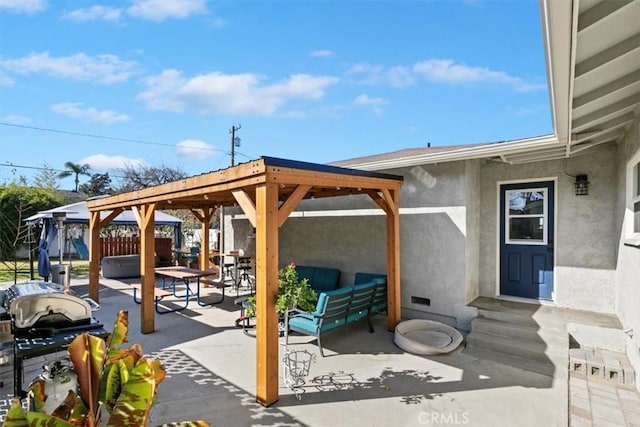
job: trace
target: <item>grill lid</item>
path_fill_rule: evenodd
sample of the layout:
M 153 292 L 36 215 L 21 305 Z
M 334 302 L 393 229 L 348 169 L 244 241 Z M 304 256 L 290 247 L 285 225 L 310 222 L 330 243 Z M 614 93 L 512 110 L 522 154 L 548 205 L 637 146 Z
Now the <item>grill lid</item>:
M 28 282 L 28 283 L 12 285 L 7 291 L 5 298 L 5 306 L 13 320 L 15 329 L 21 329 L 46 326 L 51 327 L 66 327 L 72 325 L 91 322 L 91 307 L 88 302 L 77 296 L 67 293 L 63 293 L 57 285 L 49 282 Z

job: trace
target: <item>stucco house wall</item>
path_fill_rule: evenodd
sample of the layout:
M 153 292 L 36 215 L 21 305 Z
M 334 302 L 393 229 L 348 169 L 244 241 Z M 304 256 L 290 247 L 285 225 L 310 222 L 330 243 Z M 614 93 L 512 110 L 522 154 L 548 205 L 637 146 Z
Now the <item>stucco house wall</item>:
M 640 384 L 640 323 L 640 248 L 626 245 L 627 230 L 633 218 L 627 204 L 627 192 L 630 191 L 627 181 L 627 171 L 628 163 L 640 150 L 640 120 L 636 119 L 635 123 L 627 134 L 619 150 L 618 156 L 616 160 L 619 166 L 617 179 L 618 185 L 617 197 L 618 197 L 616 225 L 618 234 L 620 238 L 618 242 L 618 249 L 616 283 L 616 295 L 617 313 L 624 329 L 627 333 L 626 338 L 627 354 L 636 372 L 636 384 Z
M 618 234 L 615 229 L 616 221 L 611 209 L 617 204 L 616 185 L 617 181 L 616 150 L 615 145 L 607 145 L 588 155 L 568 159 L 513 165 L 485 161 L 481 170 L 481 204 L 480 295 L 491 297 L 497 296 L 498 188 L 499 183 L 550 179 L 556 181 L 555 293 L 554 297 L 556 305 L 563 307 L 611 313 L 615 312 L 615 275 Z M 590 182 L 589 196 L 576 196 L 574 186 L 576 174 L 587 174 Z
M 404 318 L 431 318 L 468 330 L 473 314 L 466 305 L 480 295 L 490 297 L 498 295 L 498 189 L 500 183 L 549 179 L 556 183 L 555 286 L 554 302 L 561 307 L 615 313 L 617 302 L 624 300 L 619 289 L 632 286 L 615 278 L 638 273 L 634 266 L 638 250 L 621 245 L 621 215 L 611 213 L 622 209 L 620 199 L 621 166 L 631 154 L 622 155 L 614 144 L 607 144 L 586 155 L 568 159 L 513 165 L 484 160 L 468 160 L 384 170 L 384 172 L 403 176 L 405 181 L 400 194 L 400 223 L 402 314 Z M 280 229 L 280 266 L 290 262 L 339 268 L 342 272 L 341 284 L 351 284 L 357 271 L 386 272 L 385 216 L 367 195 L 346 198 L 304 200 Z M 226 248 L 243 248 L 252 229 L 245 217 L 237 211 L 229 218 Z M 576 196 L 574 186 L 576 174 L 587 174 L 590 182 L 589 196 Z

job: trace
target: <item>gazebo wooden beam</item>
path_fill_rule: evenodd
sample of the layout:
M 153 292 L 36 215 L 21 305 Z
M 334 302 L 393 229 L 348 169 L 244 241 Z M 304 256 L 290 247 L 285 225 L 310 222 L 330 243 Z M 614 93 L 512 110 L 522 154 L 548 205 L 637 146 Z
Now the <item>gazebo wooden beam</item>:
M 154 296 L 155 280 L 155 204 L 147 204 L 139 206 L 139 211 L 141 222 L 140 228 L 141 232 L 140 266 L 141 272 L 141 332 L 145 334 L 153 332 L 155 328 Z
M 263 405 L 268 406 L 276 402 L 279 398 L 278 390 L 279 386 L 279 346 L 278 317 L 273 305 L 278 291 L 278 262 L 279 254 L 278 209 L 278 186 L 274 184 L 267 184 L 256 188 L 256 217 L 257 221 L 256 242 L 256 385 L 256 400 Z
M 209 251 L 210 241 L 209 232 L 211 221 L 216 211 L 216 208 L 204 208 L 199 212 L 192 210 L 192 212 L 201 222 L 201 241 L 199 263 L 199 268 L 202 270 L 209 270 Z
M 233 190 L 232 194 L 234 198 L 238 203 L 240 207 L 243 211 L 253 228 L 256 228 L 256 207 L 254 202 L 249 196 L 246 191 L 240 190 Z
M 393 331 L 401 319 L 401 301 L 400 278 L 400 263 L 399 200 L 399 190 L 395 190 L 389 191 L 383 191 L 389 210 L 386 216 L 387 244 L 387 285 L 388 289 L 387 296 L 387 326 L 389 331 Z
M 89 297 L 93 299 L 94 301 L 99 302 L 99 287 L 100 255 L 100 229 L 108 224 L 124 210 L 123 208 L 117 208 L 108 214 L 105 218 L 101 219 L 101 212 L 97 211 L 90 211 L 89 230 Z
M 307 185 L 301 185 L 296 187 L 296 188 L 280 207 L 278 214 L 278 227 L 281 227 L 291 213 L 298 205 L 312 187 L 313 186 Z

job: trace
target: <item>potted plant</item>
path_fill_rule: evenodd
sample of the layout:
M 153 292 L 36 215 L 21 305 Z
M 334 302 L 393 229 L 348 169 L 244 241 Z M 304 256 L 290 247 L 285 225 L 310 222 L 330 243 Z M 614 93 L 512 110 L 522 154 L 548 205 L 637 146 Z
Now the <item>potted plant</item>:
M 278 291 L 275 302 L 275 306 L 276 312 L 283 317 L 288 309 L 299 308 L 305 311 L 311 311 L 315 308 L 315 304 L 317 300 L 317 295 L 314 289 L 311 287 L 307 278 L 300 280 L 294 263 L 291 263 L 279 270 L 278 275 Z M 255 317 L 255 295 L 251 295 L 247 300 L 246 317 Z

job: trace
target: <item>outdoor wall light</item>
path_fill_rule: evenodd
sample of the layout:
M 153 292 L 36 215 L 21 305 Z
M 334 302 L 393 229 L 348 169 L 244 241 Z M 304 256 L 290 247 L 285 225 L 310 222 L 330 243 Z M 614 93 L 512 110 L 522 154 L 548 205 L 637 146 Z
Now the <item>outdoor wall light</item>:
M 589 187 L 588 175 L 578 175 L 576 176 L 575 187 L 575 195 L 579 196 L 580 195 L 588 195 Z

